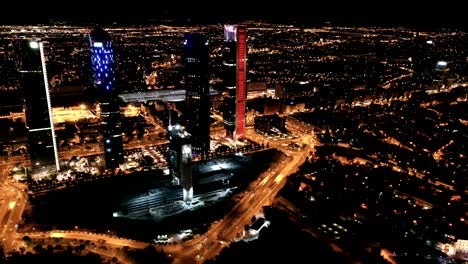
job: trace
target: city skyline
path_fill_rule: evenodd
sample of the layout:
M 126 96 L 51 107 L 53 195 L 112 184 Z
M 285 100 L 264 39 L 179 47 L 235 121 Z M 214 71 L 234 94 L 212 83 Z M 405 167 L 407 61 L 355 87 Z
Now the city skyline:
M 250 21 L 245 23 L 110 25 L 97 27 L 93 24 L 60 24 L 24 26 L 0 26 L 0 182 L 0 261 L 12 262 L 22 259 L 66 256 L 88 264 L 106 263 L 205 264 L 242 263 L 344 263 L 383 264 L 432 262 L 459 264 L 468 258 L 468 216 L 466 212 L 468 110 L 468 32 L 453 28 L 424 30 L 402 27 L 335 26 L 331 23 L 315 26 Z M 56 147 L 56 160 L 60 160 L 60 170 L 34 177 L 35 158 L 51 152 L 50 140 L 32 140 L 36 131 L 46 131 Z M 26 39 L 23 46 L 30 56 L 25 56 L 13 44 Z M 36 151 L 36 144 L 45 147 L 43 151 Z

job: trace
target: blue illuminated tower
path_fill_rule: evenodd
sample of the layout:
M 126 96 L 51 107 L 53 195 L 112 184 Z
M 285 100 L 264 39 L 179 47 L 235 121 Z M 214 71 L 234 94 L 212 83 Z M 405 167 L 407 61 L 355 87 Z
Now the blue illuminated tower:
M 60 170 L 56 141 L 52 116 L 51 106 L 45 57 L 44 53 L 43 42 L 37 41 L 21 40 L 17 46 L 17 63 L 20 76 L 19 82 L 23 92 L 26 118 L 26 126 L 29 131 L 29 151 L 31 162 L 31 176 L 36 179 L 55 174 Z
M 90 40 L 92 65 L 93 69 L 94 84 L 96 88 L 100 105 L 101 115 L 101 126 L 103 134 L 103 144 L 106 168 L 116 168 L 122 163 L 124 158 L 123 151 L 123 147 L 121 121 L 121 116 L 116 87 L 116 66 L 111 38 L 108 33 L 101 29 L 95 29 L 90 34 L 89 38 Z
M 199 153 L 207 153 L 210 149 L 210 113 L 209 74 L 208 72 L 209 62 L 208 42 L 206 36 L 200 34 L 186 33 L 184 37 L 185 81 L 186 97 L 186 114 L 185 122 L 187 131 L 191 134 L 192 140 L 192 148 Z

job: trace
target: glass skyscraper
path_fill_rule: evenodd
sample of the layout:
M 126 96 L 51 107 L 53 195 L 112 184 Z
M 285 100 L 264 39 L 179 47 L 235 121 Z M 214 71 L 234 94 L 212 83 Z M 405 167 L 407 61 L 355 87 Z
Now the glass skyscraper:
M 92 65 L 93 69 L 94 84 L 97 91 L 101 116 L 101 125 L 103 137 L 103 144 L 106 168 L 116 168 L 122 163 L 124 158 L 123 151 L 123 147 L 121 121 L 121 114 L 118 100 L 118 96 L 116 87 L 116 66 L 111 36 L 102 29 L 96 29 L 91 32 L 89 37 L 90 41 Z
M 236 64 L 237 44 L 236 39 L 237 29 L 235 25 L 225 25 L 224 28 L 223 58 L 223 82 L 225 87 L 228 91 L 228 95 L 224 97 L 223 110 L 223 115 L 224 125 L 226 132 L 227 137 L 233 138 L 235 127 L 236 111 L 235 113 L 236 83 Z
M 26 119 L 26 126 L 29 131 L 29 151 L 31 162 L 31 176 L 37 179 L 52 174 L 56 174 L 60 169 L 55 135 L 52 117 L 51 106 L 46 66 L 46 62 L 44 54 L 43 42 L 39 41 L 23 40 L 17 43 L 17 62 L 21 89 L 23 93 Z
M 191 135 L 186 131 L 181 126 L 177 124 L 178 125 L 168 127 L 169 145 L 169 164 L 171 169 L 171 173 L 173 177 L 173 183 L 182 185 L 183 193 L 183 200 L 186 202 L 190 202 L 193 198 L 192 171 L 192 150 L 191 141 L 192 143 Z
M 236 37 L 237 44 L 236 67 L 236 122 L 234 136 L 234 140 L 243 139 L 245 136 L 245 115 L 246 105 L 245 101 L 247 96 L 246 77 L 247 69 L 247 47 L 246 40 L 247 42 L 246 28 L 242 26 L 237 26 L 237 39 Z
M 245 122 L 245 101 L 247 93 L 246 85 L 247 47 L 246 42 L 247 38 L 246 33 L 246 27 L 235 25 L 224 25 L 224 48 L 223 57 L 224 75 L 223 79 L 225 86 L 229 91 L 229 95 L 224 98 L 223 117 L 227 136 L 232 138 L 235 140 L 244 138 Z
M 199 34 L 186 33 L 184 37 L 185 80 L 186 98 L 186 114 L 185 123 L 187 131 L 191 134 L 192 140 L 192 147 L 196 152 L 205 153 L 210 150 L 210 106 L 211 108 L 209 89 L 209 57 L 208 42 L 206 36 Z

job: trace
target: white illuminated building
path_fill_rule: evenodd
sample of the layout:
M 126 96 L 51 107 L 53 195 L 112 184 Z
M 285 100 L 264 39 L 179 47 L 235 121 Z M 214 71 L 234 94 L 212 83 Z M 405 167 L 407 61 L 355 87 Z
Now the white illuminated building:
M 187 202 L 190 202 L 193 198 L 192 172 L 192 152 L 191 145 L 189 144 L 183 144 L 182 147 L 181 171 L 181 178 L 182 182 L 181 182 L 183 189 L 183 200 Z
M 191 202 L 193 198 L 192 171 L 192 153 L 191 136 L 183 127 L 178 124 L 168 126 L 168 130 L 170 138 L 170 152 L 169 163 L 173 177 L 174 184 L 181 185 L 183 190 L 183 201 L 187 203 Z

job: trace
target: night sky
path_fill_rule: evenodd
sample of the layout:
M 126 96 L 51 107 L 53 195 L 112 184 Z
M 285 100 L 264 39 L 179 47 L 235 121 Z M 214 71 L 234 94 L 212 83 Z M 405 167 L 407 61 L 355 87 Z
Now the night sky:
M 8 8 L 0 8 L 0 23 L 4 24 L 15 23 L 46 23 L 52 20 L 56 21 L 63 20 L 88 23 L 100 22 L 109 23 L 115 22 L 132 23 L 138 23 L 148 21 L 157 21 L 163 19 L 174 19 L 179 21 L 206 22 L 235 22 L 247 19 L 261 19 L 273 22 L 299 22 L 313 25 L 328 21 L 337 25 L 375 25 L 379 26 L 394 25 L 424 27 L 444 27 L 453 26 L 466 28 L 468 20 L 464 18 L 465 9 L 462 5 L 463 1 L 437 1 L 430 3 L 417 4 L 412 1 L 372 1 L 372 4 L 355 1 L 344 1 L 328 0 L 316 1 L 282 0 L 276 2 L 281 4 L 276 4 L 271 1 L 264 1 L 260 3 L 256 1 L 234 1 L 218 0 L 211 4 L 201 1 L 188 1 L 130 0 L 124 2 L 111 4 L 107 1 L 93 1 L 89 0 L 77 1 L 63 1 L 59 4 L 47 3 L 51 1 L 44 0 L 31 4 L 20 1 L 10 2 Z

